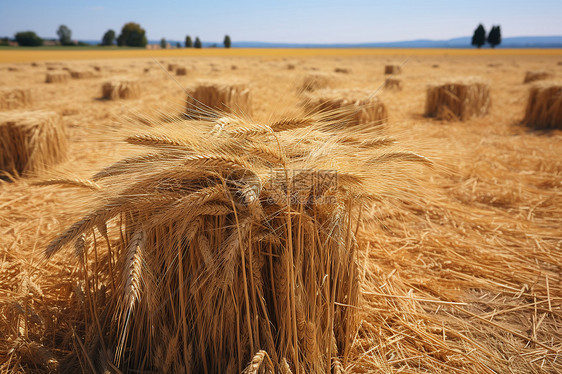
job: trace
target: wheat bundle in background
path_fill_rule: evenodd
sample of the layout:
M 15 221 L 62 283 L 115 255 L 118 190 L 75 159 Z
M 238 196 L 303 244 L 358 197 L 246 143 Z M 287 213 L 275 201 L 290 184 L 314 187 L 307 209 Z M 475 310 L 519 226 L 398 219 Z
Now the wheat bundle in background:
M 304 77 L 302 84 L 300 88 L 303 91 L 315 91 L 321 89 L 327 88 L 331 84 L 332 76 L 328 74 L 322 73 L 310 73 Z
M 522 83 L 530 83 L 535 81 L 548 79 L 553 77 L 553 75 L 551 72 L 543 71 L 527 71 L 525 75 L 524 82 Z
M 125 371 L 234 373 L 268 366 L 271 370 L 298 373 L 325 373 L 346 363 L 357 330 L 360 301 L 361 273 L 357 259 L 360 243 L 355 235 L 362 220 L 362 204 L 380 198 L 389 190 L 380 184 L 391 174 L 394 178 L 402 165 L 418 161 L 427 162 L 423 157 L 387 147 L 389 143 L 347 132 L 344 136 L 322 131 L 328 124 L 314 117 L 290 118 L 266 124 L 255 124 L 230 115 L 212 123 L 186 122 L 128 136 L 127 142 L 148 148 L 149 152 L 124 159 L 102 170 L 92 177 L 102 202 L 51 242 L 46 252 L 49 256 L 72 243 L 80 261 L 90 263 L 84 277 L 105 290 L 101 301 L 98 291 L 87 288 L 91 316 L 103 316 L 99 329 L 94 319 L 86 317 L 84 331 L 91 331 L 83 345 L 88 349 L 76 351 L 81 362 L 90 361 L 98 371 L 114 365 Z M 95 237 L 106 237 L 106 248 Z
M 402 71 L 402 69 L 400 65 L 386 65 L 384 71 L 385 75 L 400 74 Z
M 102 97 L 106 99 L 114 100 L 121 99 L 135 99 L 140 97 L 141 93 L 141 87 L 139 82 L 133 80 L 127 79 L 113 79 L 113 80 L 106 82 L 102 85 Z
M 176 64 L 168 64 L 167 69 L 168 71 L 173 72 L 178 68 L 178 65 Z
M 54 71 L 51 71 L 47 72 L 45 82 L 48 83 L 60 83 L 68 81 L 71 77 L 69 72 L 64 70 L 58 70 Z
M 177 67 L 176 72 L 175 70 L 176 74 L 176 75 L 180 76 L 184 76 L 187 75 L 187 68 L 185 67 Z
M 249 86 L 243 82 L 227 82 L 203 81 L 198 83 L 196 87 L 190 91 L 186 101 L 186 112 L 187 116 L 197 118 L 205 117 L 210 111 L 218 111 L 226 113 L 245 113 L 249 114 L 252 112 L 251 97 L 251 92 Z
M 402 89 L 401 80 L 396 78 L 386 78 L 385 81 L 384 88 L 388 90 L 400 90 Z
M 388 113 L 386 107 L 379 98 L 368 91 L 360 90 L 348 90 L 344 89 L 332 90 L 324 89 L 308 94 L 302 98 L 301 104 L 309 112 L 313 112 L 317 111 L 322 112 L 329 113 L 331 119 L 337 118 L 338 127 L 343 128 L 349 126 L 354 126 L 368 124 L 375 126 L 379 126 L 385 124 L 388 119 Z
M 544 83 L 534 85 L 529 91 L 529 95 L 523 123 L 530 127 L 541 129 L 554 129 L 552 128 L 562 129 L 562 84 L 552 84 Z
M 92 78 L 96 77 L 96 72 L 92 70 L 89 70 L 85 69 L 83 70 L 70 70 L 70 72 L 71 78 L 76 79 L 85 79 Z
M 0 113 L 0 170 L 16 176 L 36 173 L 62 161 L 66 157 L 67 143 L 64 126 L 61 118 L 56 112 L 38 111 L 17 111 Z
M 0 110 L 6 110 L 17 109 L 25 107 L 32 103 L 32 97 L 30 89 L 26 89 L 12 88 L 5 87 L 0 89 Z
M 432 117 L 445 120 L 467 120 L 473 117 L 478 117 L 487 114 L 491 105 L 490 89 L 488 84 L 475 78 L 465 78 L 467 79 L 457 80 L 441 84 L 429 85 L 426 92 L 426 97 L 425 116 Z

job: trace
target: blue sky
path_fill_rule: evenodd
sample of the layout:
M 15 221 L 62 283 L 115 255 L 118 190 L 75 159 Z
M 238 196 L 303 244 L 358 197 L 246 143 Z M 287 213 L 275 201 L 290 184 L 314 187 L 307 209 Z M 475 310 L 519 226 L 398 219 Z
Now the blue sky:
M 58 26 L 65 23 L 72 31 L 72 39 L 99 40 L 107 29 L 114 29 L 118 34 L 124 23 L 131 21 L 138 22 L 145 29 L 150 40 L 158 40 L 163 37 L 172 40 L 183 40 L 185 35 L 198 36 L 204 41 L 221 41 L 226 33 L 235 41 L 256 41 L 322 43 L 344 43 L 377 42 L 419 39 L 444 39 L 471 35 L 478 23 L 483 23 L 487 30 L 493 25 L 501 24 L 503 36 L 562 35 L 562 0 L 525 1 L 515 0 L 510 1 L 476 0 L 469 1 L 401 0 L 370 1 L 366 0 L 308 0 L 266 0 L 258 1 L 240 0 L 176 1 L 120 0 L 95 1 L 81 0 L 0 0 L 0 36 L 13 36 L 17 31 L 33 30 L 43 37 L 55 37 Z

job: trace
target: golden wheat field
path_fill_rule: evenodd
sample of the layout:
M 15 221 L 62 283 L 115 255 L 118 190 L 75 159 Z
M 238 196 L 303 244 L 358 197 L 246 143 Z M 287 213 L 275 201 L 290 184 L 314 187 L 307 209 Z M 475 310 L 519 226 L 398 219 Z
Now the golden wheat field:
M 562 96 L 562 50 L 223 50 L 194 51 L 0 51 L 0 331 L 0 373 L 511 373 L 562 373 Z M 542 84 L 554 86 L 541 91 L 541 106 L 527 108 L 530 91 Z M 541 72 L 540 82 L 524 83 L 527 72 Z

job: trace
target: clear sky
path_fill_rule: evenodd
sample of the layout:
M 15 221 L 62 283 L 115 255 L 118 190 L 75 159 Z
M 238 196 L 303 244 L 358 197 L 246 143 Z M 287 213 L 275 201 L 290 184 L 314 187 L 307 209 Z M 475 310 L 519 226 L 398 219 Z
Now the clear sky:
M 185 35 L 198 36 L 204 41 L 221 42 L 225 34 L 229 34 L 233 41 L 255 41 L 321 43 L 352 43 L 396 41 L 418 39 L 446 39 L 462 36 L 471 36 L 478 23 L 483 23 L 487 31 L 492 25 L 501 24 L 503 37 L 516 36 L 562 35 L 562 0 L 515 0 L 507 1 L 479 0 L 464 1 L 410 0 L 387 0 L 383 1 L 365 0 L 263 0 L 259 1 L 241 0 L 204 0 L 198 1 L 176 0 L 73 0 L 0 0 L 0 36 L 12 36 L 19 31 L 33 30 L 41 37 L 55 37 L 58 26 L 65 23 L 72 31 L 72 39 L 100 40 L 105 31 L 112 28 L 118 33 L 125 22 L 133 21 L 139 23 L 146 31 L 149 40 L 158 40 L 163 37 L 169 40 L 183 40 Z

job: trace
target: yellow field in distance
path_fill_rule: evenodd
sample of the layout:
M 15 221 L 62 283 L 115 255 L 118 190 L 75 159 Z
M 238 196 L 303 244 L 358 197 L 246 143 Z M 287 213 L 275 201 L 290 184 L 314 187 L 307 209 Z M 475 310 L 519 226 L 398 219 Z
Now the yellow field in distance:
M 0 50 L 0 63 L 13 63 L 54 60 L 87 60 L 121 58 L 204 57 L 303 57 L 340 56 L 344 57 L 363 56 L 436 56 L 525 56 L 533 55 L 562 56 L 562 49 L 467 49 L 403 49 L 381 48 L 328 49 L 304 48 L 235 48 L 231 49 L 217 48 L 193 49 L 180 48 L 182 49 L 157 50 L 137 49 L 63 50 L 32 50 L 28 49 Z

